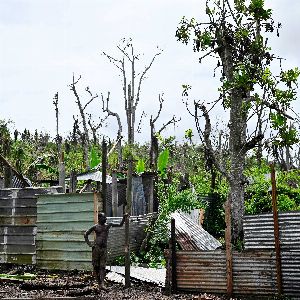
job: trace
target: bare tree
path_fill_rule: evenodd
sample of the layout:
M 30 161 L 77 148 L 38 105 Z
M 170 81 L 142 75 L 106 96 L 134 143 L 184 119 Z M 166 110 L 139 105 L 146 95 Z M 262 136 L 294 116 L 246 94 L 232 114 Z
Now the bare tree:
M 136 63 L 139 59 L 139 55 L 134 52 L 134 49 L 131 38 L 127 42 L 124 38 L 122 42 L 117 47 L 121 54 L 121 58 L 115 58 L 104 52 L 103 53 L 109 60 L 120 72 L 122 80 L 122 85 L 124 102 L 127 124 L 127 141 L 130 151 L 128 162 L 127 180 L 126 203 L 126 213 L 131 214 L 132 192 L 133 159 L 131 151 L 134 143 L 134 139 L 136 116 L 136 110 L 140 100 L 142 84 L 145 78 L 147 73 L 153 64 L 157 56 L 161 54 L 160 50 L 155 54 L 149 64 L 142 70 L 140 74 L 136 74 Z M 129 220 L 127 217 L 125 224 L 125 286 L 130 287 L 130 260 L 129 237 Z
M 75 101 L 78 107 L 81 118 L 83 130 L 83 133 L 80 134 L 82 141 L 83 148 L 84 154 L 84 161 L 85 169 L 89 171 L 89 161 L 88 156 L 90 140 L 89 136 L 88 125 L 87 119 L 85 111 L 87 107 L 94 99 L 98 97 L 98 95 L 97 94 L 93 95 L 88 86 L 85 89 L 89 97 L 89 100 L 83 105 L 80 97 L 77 91 L 77 90 L 76 86 L 81 78 L 81 76 L 80 75 L 76 81 L 73 73 L 73 78 L 72 82 L 69 86 L 75 97 Z
M 59 118 L 58 99 L 58 91 L 54 96 L 53 101 L 54 107 L 55 105 L 56 119 L 56 141 L 58 158 L 59 164 L 58 163 L 59 177 L 59 185 L 62 186 L 63 190 L 64 193 L 65 191 L 65 172 L 64 157 L 62 149 L 62 138 L 59 134 Z
M 158 135 L 160 135 L 169 125 L 174 124 L 180 121 L 181 119 L 182 118 L 176 119 L 175 115 L 167 122 L 164 124 L 162 126 L 157 132 L 155 129 L 155 124 L 159 117 L 161 113 L 163 105 L 164 100 L 162 95 L 159 94 L 159 108 L 156 116 L 154 118 L 151 114 L 150 121 L 151 142 L 150 147 L 150 168 L 155 172 L 157 171 L 157 167 L 158 153 L 159 149 L 158 148 Z
M 108 116 L 107 116 L 102 119 L 101 117 L 98 123 L 96 123 L 92 120 L 92 116 L 90 113 L 88 116 L 88 124 L 92 133 L 93 139 L 93 144 L 95 145 L 99 144 L 99 139 L 97 135 L 97 131 L 101 128 L 102 128 L 105 123 L 104 123 L 106 120 Z
M 122 137 L 122 130 L 123 132 L 121 120 L 119 114 L 110 110 L 109 107 L 110 93 L 109 91 L 106 100 L 104 100 L 104 98 L 103 94 L 101 94 L 102 100 L 102 110 L 108 114 L 108 116 L 112 116 L 116 118 L 117 120 L 118 125 L 117 140 L 118 162 L 119 170 L 121 170 L 123 165 L 122 152 L 122 147 L 121 143 Z

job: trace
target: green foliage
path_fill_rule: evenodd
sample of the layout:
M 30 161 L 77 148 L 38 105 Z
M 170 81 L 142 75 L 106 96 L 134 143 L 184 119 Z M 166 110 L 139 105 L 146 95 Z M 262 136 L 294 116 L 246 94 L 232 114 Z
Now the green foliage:
M 91 148 L 89 155 L 90 161 L 90 168 L 92 169 L 96 167 L 100 164 L 101 160 L 100 158 L 99 151 L 98 146 L 97 148 L 94 144 Z
M 263 163 L 262 167 L 253 166 L 248 170 L 247 174 L 251 183 L 246 189 L 245 209 L 247 214 L 257 214 L 265 212 L 272 212 L 271 183 L 269 174 L 270 170 L 267 164 Z M 300 210 L 300 170 L 295 170 L 285 171 L 277 170 L 276 175 L 277 200 L 278 210 L 281 211 Z
M 219 1 L 207 0 L 206 7 L 207 20 L 197 21 L 193 18 L 189 20 L 183 16 L 175 33 L 178 40 L 185 44 L 192 42 L 194 52 L 204 52 L 203 57 L 211 56 L 219 58 L 215 68 L 222 68 L 220 81 L 222 85 L 219 89 L 223 97 L 222 102 L 225 109 L 231 109 L 232 105 L 237 105 L 242 99 L 243 103 L 239 107 L 246 120 L 250 111 L 255 109 L 259 98 L 259 104 L 263 107 L 264 113 L 270 112 L 271 128 L 278 132 L 277 138 L 272 141 L 279 146 L 296 144 L 299 140 L 296 136 L 295 129 L 291 130 L 286 126 L 287 118 L 286 112 L 296 98 L 297 81 L 300 75 L 300 70 L 296 68 L 288 70 L 282 70 L 279 77 L 271 73 L 271 65 L 277 61 L 276 56 L 271 53 L 271 49 L 267 44 L 268 39 L 264 39 L 264 33 L 277 32 L 280 26 L 276 27 L 272 15 L 272 10 L 265 8 L 265 0 L 235 0 L 233 6 L 225 1 L 221 6 Z M 188 96 L 188 85 L 184 85 L 184 96 Z M 227 45 L 230 56 L 225 56 Z M 284 84 L 286 89 L 281 88 Z
M 141 173 L 145 172 L 145 163 L 143 159 L 139 159 L 136 165 L 136 172 L 137 174 L 141 174 Z
M 193 133 L 192 129 L 187 129 L 185 132 L 185 137 L 188 141 L 189 139 L 190 144 L 192 141 L 192 137 L 194 136 Z
M 166 148 L 159 154 L 157 166 L 158 172 L 163 178 L 165 178 L 167 173 L 167 167 L 169 159 L 169 150 Z

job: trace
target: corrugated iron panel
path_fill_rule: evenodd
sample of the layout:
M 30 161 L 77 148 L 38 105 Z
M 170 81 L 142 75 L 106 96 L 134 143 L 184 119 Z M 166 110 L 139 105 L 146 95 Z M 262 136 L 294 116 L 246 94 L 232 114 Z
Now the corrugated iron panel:
M 35 264 L 36 258 L 35 240 L 36 234 L 36 215 L 37 211 L 36 206 L 36 194 L 58 193 L 62 188 L 57 187 L 50 188 L 30 188 L 18 189 L 20 188 L 4 189 L 0 190 L 0 262 L 3 263 L 30 264 Z
M 188 217 L 181 213 L 175 212 L 170 216 L 175 219 L 175 230 L 176 240 L 179 244 L 183 250 L 214 250 L 220 247 L 221 243 L 206 231 L 203 228 L 203 227 L 197 224 Z
M 36 226 L 16 225 L 8 225 L 6 226 L 0 226 L 1 241 L 0 248 L 0 263 L 6 263 L 29 264 L 34 264 L 36 259 L 35 254 L 35 244 Z
M 268 249 L 273 250 L 275 246 L 274 236 L 273 214 L 261 214 L 259 215 L 248 215 L 244 217 L 244 231 L 245 249 Z M 300 211 L 293 211 L 291 212 L 280 212 L 278 217 L 279 219 L 280 243 L 282 249 L 291 249 L 300 250 Z
M 100 171 L 90 171 L 85 173 L 79 174 L 77 176 L 77 180 L 82 180 L 86 181 L 88 180 L 102 182 L 102 172 Z M 106 178 L 106 182 L 108 183 L 112 183 L 112 177 L 109 175 L 107 175 Z M 65 179 L 68 181 L 71 179 L 69 177 Z
M 284 251 L 281 253 L 282 265 L 282 272 L 283 290 L 284 294 L 290 296 L 299 296 L 298 300 L 299 298 L 300 300 L 300 250 L 296 251 Z
M 267 251 L 249 251 L 245 252 L 233 252 L 233 280 L 234 292 L 238 294 L 273 295 L 271 294 L 276 294 L 276 278 L 275 255 L 274 253 Z
M 225 251 L 218 250 L 214 251 L 203 251 L 199 252 L 191 251 L 178 251 L 176 256 L 177 262 L 177 286 L 179 290 L 196 291 L 211 293 L 226 293 L 227 288 L 226 285 L 226 255 Z M 233 277 L 234 293 L 241 295 L 266 295 L 276 293 L 275 259 L 271 252 L 249 252 L 241 253 L 233 251 Z
M 177 268 L 177 288 L 180 290 L 193 291 L 195 290 L 203 292 L 226 293 L 226 256 L 224 251 L 217 250 L 215 251 L 180 251 L 176 252 Z
M 52 269 L 91 269 L 91 253 L 89 248 L 84 241 L 83 233 L 94 224 L 94 197 L 93 193 L 83 193 L 81 194 L 70 194 L 46 195 L 42 195 L 38 197 L 37 206 L 37 212 L 38 216 L 37 221 L 37 266 L 41 268 Z
M 163 269 L 147 268 L 131 266 L 130 269 L 130 276 L 131 278 L 135 278 L 141 281 L 154 283 L 160 286 L 165 286 L 166 269 L 162 268 Z M 112 267 L 106 267 L 108 268 L 106 269 L 119 274 L 125 275 L 125 267 L 123 266 L 110 266 Z M 118 277 L 117 279 L 120 281 Z
M 282 271 L 283 289 L 285 295 L 292 296 L 300 295 L 300 211 L 294 211 L 290 212 L 279 212 L 279 230 L 280 238 Z M 273 214 L 261 214 L 259 215 L 244 216 L 244 229 L 245 249 L 264 249 L 275 250 L 274 233 Z
M 83 235 L 86 230 L 94 225 L 94 196 L 91 192 L 81 194 L 63 194 L 50 196 L 44 195 L 39 197 L 37 206 L 38 212 L 38 217 L 37 224 L 38 228 L 37 241 L 37 265 L 42 268 L 51 269 L 72 269 L 89 270 L 92 268 L 91 263 L 91 248 L 85 243 Z M 132 251 L 138 250 L 145 234 L 144 229 L 151 215 L 136 217 L 130 217 L 130 247 Z M 113 260 L 117 256 L 124 254 L 125 233 L 124 235 L 125 227 L 111 227 L 108 240 L 108 247 L 109 261 Z M 107 218 L 107 223 L 121 223 L 122 217 Z M 91 234 L 90 239 L 93 239 Z

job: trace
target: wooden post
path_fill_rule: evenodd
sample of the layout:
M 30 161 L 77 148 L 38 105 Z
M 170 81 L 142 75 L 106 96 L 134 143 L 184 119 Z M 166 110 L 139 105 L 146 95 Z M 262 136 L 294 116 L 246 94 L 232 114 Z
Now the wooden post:
M 59 160 L 59 185 L 62 186 L 63 193 L 65 193 L 66 189 L 65 188 L 65 172 L 64 155 L 64 151 L 63 153 L 62 151 L 61 156 Z
M 107 171 L 106 173 L 107 163 L 107 146 L 106 142 L 103 137 L 102 146 L 102 194 L 103 208 L 103 212 L 106 213 L 106 206 L 107 190 L 106 181 L 106 177 Z
M 172 292 L 175 293 L 176 293 L 177 289 L 177 278 L 176 273 L 177 269 L 176 256 L 176 245 L 175 226 L 175 220 L 173 217 L 171 220 L 171 260 L 172 268 L 171 266 L 172 274 Z
M 112 174 L 112 216 L 115 217 L 117 216 L 118 204 L 118 194 L 117 179 L 117 175 L 114 171 Z
M 130 286 L 130 238 L 129 229 L 130 231 L 129 224 L 129 215 L 126 215 L 125 224 L 125 254 L 125 288 L 129 288 Z
M 226 264 L 227 284 L 227 293 L 228 297 L 231 297 L 233 292 L 233 284 L 232 263 L 232 255 L 231 234 L 231 208 L 230 210 L 231 203 L 230 198 L 229 196 L 225 204 L 225 220 L 226 226 L 225 233 L 226 253 Z
M 280 247 L 279 230 L 278 212 L 277 205 L 277 199 L 276 180 L 274 164 L 270 164 L 271 172 L 272 195 L 272 208 L 273 212 L 274 230 L 275 245 L 276 257 L 277 282 L 277 287 L 279 296 L 280 295 L 282 295 L 282 280 L 281 259 L 281 251 Z
M 76 193 L 77 185 L 77 175 L 75 171 L 73 171 L 75 170 L 71 171 L 70 176 L 70 180 L 69 193 Z
M 165 288 L 165 295 L 170 296 L 172 292 L 171 287 L 172 289 L 171 282 L 171 258 L 172 248 L 171 239 L 169 239 L 169 242 L 168 249 L 165 249 L 164 254 L 164 255 L 166 262 L 166 271 Z
M 4 187 L 7 188 L 12 188 L 13 186 L 12 182 L 13 174 L 11 168 L 10 168 L 6 166 L 4 166 Z

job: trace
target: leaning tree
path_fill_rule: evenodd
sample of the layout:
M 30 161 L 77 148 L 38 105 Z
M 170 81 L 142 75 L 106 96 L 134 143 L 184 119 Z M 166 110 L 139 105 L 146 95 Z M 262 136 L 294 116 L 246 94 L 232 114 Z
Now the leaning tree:
M 264 0 L 206 0 L 206 13 L 207 19 L 200 23 L 194 19 L 188 20 L 183 17 L 176 32 L 177 39 L 184 43 L 192 42 L 194 51 L 203 53 L 199 61 L 206 57 L 211 56 L 216 58 L 216 68 L 220 68 L 220 96 L 218 100 L 229 114 L 229 143 L 230 155 L 229 162 L 226 166 L 220 162 L 217 151 L 213 148 L 210 136 L 211 129 L 210 112 L 205 103 L 195 102 L 195 118 L 197 127 L 202 137 L 208 152 L 215 166 L 227 179 L 230 187 L 229 198 L 232 207 L 233 237 L 235 243 L 243 234 L 242 221 L 244 210 L 244 186 L 247 181 L 244 175 L 245 159 L 247 152 L 263 142 L 271 142 L 264 135 L 259 122 L 262 122 L 261 117 L 266 114 L 270 126 L 276 133 L 271 141 L 278 146 L 289 146 L 297 141 L 297 134 L 294 128 L 289 126 L 288 122 L 291 117 L 291 103 L 296 97 L 296 91 L 297 79 L 300 73 L 297 68 L 285 71 L 282 68 L 280 58 L 271 53 L 271 49 L 268 45 L 267 35 L 277 33 L 281 24 L 276 24 L 272 18 L 272 10 L 264 8 Z M 274 75 L 271 69 L 276 61 L 278 65 L 279 75 Z M 249 133 L 249 122 L 254 122 L 258 124 L 253 132 Z M 199 117 L 204 117 L 205 123 L 204 130 L 200 126 Z

